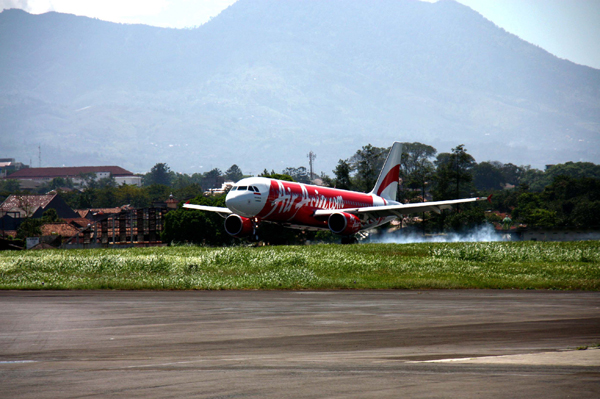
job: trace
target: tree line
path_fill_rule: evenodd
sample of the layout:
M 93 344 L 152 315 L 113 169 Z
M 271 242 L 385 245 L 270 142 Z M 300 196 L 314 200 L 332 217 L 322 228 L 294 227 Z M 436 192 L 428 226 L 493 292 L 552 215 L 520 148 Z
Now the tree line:
M 459 231 L 489 221 L 499 222 L 498 217 L 489 210 L 508 213 L 515 223 L 522 223 L 532 227 L 557 228 L 594 228 L 600 226 L 600 166 L 587 162 L 570 162 L 549 166 L 543 171 L 531 167 L 496 161 L 477 162 L 464 145 L 458 145 L 449 152 L 439 153 L 433 146 L 416 142 L 404 143 L 400 169 L 401 183 L 398 190 L 398 200 L 404 202 L 419 202 L 425 200 L 443 200 L 493 194 L 493 204 L 462 205 L 458 212 L 447 212 L 421 215 L 418 228 L 426 232 Z M 206 197 L 202 194 L 206 189 L 220 187 L 224 181 L 237 181 L 245 176 L 237 165 L 232 165 L 225 173 L 216 168 L 204 173 L 187 174 L 172 172 L 166 163 L 156 163 L 149 172 L 143 175 L 143 186 L 117 185 L 112 177 L 94 181 L 93 176 L 87 176 L 84 190 L 60 191 L 62 187 L 74 186 L 66 179 L 55 179 L 34 191 L 41 193 L 56 189 L 69 205 L 75 209 L 114 207 L 128 204 L 137 208 L 151 207 L 153 202 L 168 200 L 170 194 L 180 200 L 188 200 L 205 205 L 224 206 L 224 197 Z M 372 189 L 390 148 L 378 147 L 369 144 L 359 149 L 348 158 L 339 160 L 331 176 L 321 172 L 319 178 L 325 186 L 367 192 Z M 218 245 L 230 244 L 232 240 L 222 229 L 222 219 L 218 216 L 183 209 L 168 213 L 165 228 L 165 240 L 170 241 L 190 241 Z M 300 242 L 311 239 L 332 239 L 327 234 L 301 233 L 291 230 L 278 230 L 275 225 L 268 225 L 261 234 L 272 230 L 272 242 Z M 309 183 L 311 179 L 305 166 L 285 168 L 279 172 L 264 170 L 259 176 Z M 0 200 L 12 193 L 20 193 L 18 182 L 8 180 L 0 181 Z
M 398 197 L 401 202 L 419 202 L 425 200 L 446 200 L 469 197 L 494 195 L 492 204 L 463 205 L 459 212 L 425 215 L 421 215 L 426 221 L 425 231 L 454 231 L 467 229 L 487 221 L 499 222 L 498 216 L 488 210 L 510 214 L 514 223 L 523 223 L 530 227 L 557 228 L 596 228 L 600 226 L 600 166 L 589 162 L 571 162 L 548 166 L 544 171 L 521 165 L 496 161 L 477 162 L 462 143 L 449 152 L 438 153 L 433 146 L 414 142 L 404 143 L 400 171 L 402 183 L 399 187 Z M 344 189 L 368 191 L 373 187 L 390 148 L 379 148 L 367 144 L 349 158 L 339 160 L 329 184 Z

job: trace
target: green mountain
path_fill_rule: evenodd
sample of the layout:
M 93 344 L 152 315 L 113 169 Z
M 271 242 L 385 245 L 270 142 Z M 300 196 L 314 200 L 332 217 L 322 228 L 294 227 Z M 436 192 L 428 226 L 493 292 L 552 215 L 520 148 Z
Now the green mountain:
M 389 146 L 394 140 L 424 142 L 444 152 L 462 142 L 478 161 L 493 160 L 538 166 L 568 161 L 600 162 L 600 71 L 561 59 L 502 30 L 472 10 L 453 1 L 430 3 L 409 0 L 289 2 L 270 0 L 240 0 L 200 28 L 181 30 L 119 24 L 59 13 L 32 15 L 16 9 L 0 12 L 0 157 L 14 157 L 37 165 L 38 145 L 42 147 L 43 166 L 117 164 L 134 171 L 146 171 L 157 162 L 166 162 L 174 170 L 193 173 L 238 164 L 246 174 L 308 164 L 306 154 L 311 150 L 317 153 L 316 168 L 329 174 L 339 159 L 348 157 L 363 145 Z

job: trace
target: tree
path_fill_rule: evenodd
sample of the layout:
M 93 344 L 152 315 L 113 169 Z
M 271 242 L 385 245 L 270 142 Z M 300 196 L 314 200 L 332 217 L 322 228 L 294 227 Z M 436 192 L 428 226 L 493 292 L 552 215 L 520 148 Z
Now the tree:
M 27 218 L 27 219 L 23 221 L 20 225 L 17 230 L 17 238 L 23 240 L 28 237 L 38 237 L 42 234 L 41 230 L 42 220 L 38 219 Z
M 502 177 L 503 182 L 511 185 L 516 186 L 520 183 L 524 171 L 524 167 L 515 165 L 511 163 L 505 164 L 500 164 L 500 168 L 503 178 Z
M 285 174 L 281 174 L 275 173 L 273 170 L 269 173 L 266 168 L 261 174 L 259 174 L 259 177 L 263 177 L 275 179 L 279 180 L 288 181 L 294 182 L 295 181 L 292 176 Z
M 523 220 L 527 218 L 529 214 L 533 212 L 535 209 L 539 209 L 543 207 L 543 203 L 539 193 L 534 193 L 524 192 L 519 195 L 516 207 L 512 211 L 513 217 L 519 219 Z
M 171 186 L 175 189 L 181 189 L 186 187 L 191 184 L 194 184 L 192 177 L 186 174 L 182 173 L 175 173 L 171 182 Z
M 600 201 L 585 201 L 585 200 L 578 203 L 575 207 L 572 212 L 572 217 L 573 225 L 577 227 L 586 228 L 596 228 L 600 227 Z
M 385 157 L 391 148 L 379 148 L 368 144 L 357 151 L 350 160 L 350 164 L 356 173 L 355 180 L 355 188 L 359 191 L 366 192 L 370 192 L 375 185 L 376 181 L 385 161 Z
M 323 172 L 322 171 L 319 177 L 321 179 L 322 183 L 323 186 L 328 187 L 334 187 L 335 183 L 334 179 L 333 179 L 329 176 Z
M 549 184 L 551 181 L 546 181 L 544 172 L 537 169 L 534 169 L 529 166 L 524 166 L 522 172 L 521 177 L 519 181 L 519 185 L 527 186 L 527 189 L 532 191 L 541 192 L 545 186 Z
M 351 168 L 348 162 L 344 160 L 340 159 L 336 167 L 333 171 L 335 177 L 333 182 L 336 188 L 348 190 L 352 190 L 353 186 L 350 175 Z
M 452 153 L 443 153 L 439 154 L 435 162 L 436 168 L 434 179 L 435 186 L 433 191 L 435 200 L 439 200 L 456 199 L 470 195 L 474 187 L 470 184 L 473 178 L 471 172 L 471 170 L 475 162 L 474 158 L 467 152 L 462 144 L 452 149 Z
M 143 178 L 143 182 L 144 186 L 149 186 L 155 184 L 162 184 L 160 185 L 170 186 L 173 178 L 173 174 L 170 169 L 166 163 L 156 163 L 151 169 Z
M 399 188 L 399 194 L 397 198 L 410 201 L 415 199 L 415 194 L 412 190 L 419 189 L 422 199 L 418 199 L 421 201 L 425 199 L 425 193 L 427 185 L 433 176 L 434 168 L 433 164 L 430 159 L 438 152 L 434 147 L 420 143 L 415 142 L 413 143 L 403 143 L 403 150 L 400 167 L 400 176 L 402 179 L 402 184 Z
M 523 218 L 525 223 L 529 226 L 547 228 L 553 228 L 557 227 L 557 212 L 545 209 L 538 208 L 533 210 L 529 213 Z
M 189 242 L 216 246 L 229 245 L 234 242 L 234 238 L 228 235 L 224 229 L 223 220 L 217 213 L 209 212 L 179 208 L 179 209 L 166 213 L 164 223 L 164 229 L 161 235 L 162 242 Z M 213 197 L 207 197 L 199 196 L 189 202 L 198 205 L 216 206 L 225 207 L 225 196 Z
M 432 163 L 428 159 L 423 159 L 420 166 L 414 169 L 409 175 L 405 177 L 406 187 L 414 189 L 419 189 L 421 193 L 421 197 L 420 201 L 424 201 L 426 194 L 426 187 L 433 177 L 435 169 Z
M 16 193 L 20 188 L 20 183 L 18 180 L 12 179 L 8 179 L 4 180 L 0 180 L 0 192 L 5 192 L 9 194 Z
M 105 178 L 99 179 L 96 183 L 96 187 L 102 189 L 107 188 L 111 188 L 116 187 L 116 182 L 113 176 L 112 175 L 110 176 Z
M 120 206 L 128 204 L 136 208 L 143 208 L 150 207 L 151 203 L 151 199 L 147 189 L 142 188 L 132 185 L 122 185 L 115 189 L 115 205 Z
M 400 168 L 401 176 L 407 177 L 414 173 L 425 165 L 428 164 L 432 164 L 430 160 L 436 155 L 437 151 L 434 147 L 417 142 L 411 143 L 403 143 L 403 149 Z
M 63 222 L 63 220 L 59 218 L 58 214 L 56 210 L 57 209 L 50 208 L 43 212 L 42 219 L 42 224 L 47 223 L 54 223 Z
M 49 185 L 50 190 L 55 190 L 62 187 L 73 187 L 73 183 L 71 179 L 66 179 L 61 177 L 57 177 L 52 179 Z
M 189 185 L 179 189 L 173 192 L 175 197 L 180 200 L 185 200 L 189 199 L 194 198 L 203 194 L 203 190 L 199 183 L 193 183 Z
M 473 179 L 473 183 L 478 190 L 497 190 L 502 189 L 502 185 L 505 181 L 501 168 L 490 162 L 481 162 L 481 163 L 474 165 L 472 169 Z
M 235 182 L 239 181 L 243 178 L 243 174 L 240 168 L 235 164 L 233 164 L 225 173 L 225 177 L 229 180 Z
M 468 205 L 464 205 L 461 212 L 453 212 L 447 215 L 447 216 L 444 220 L 444 231 L 464 232 L 480 226 L 486 222 L 485 214 L 483 209 L 479 206 L 470 204 Z
M 108 187 L 94 189 L 93 194 L 93 201 L 92 203 L 94 207 L 105 208 L 123 205 L 125 204 L 118 204 L 116 194 L 114 187 Z
M 84 173 L 80 173 L 79 176 L 81 182 L 80 186 L 90 188 L 95 188 L 97 175 L 95 173 L 91 172 L 88 172 Z
M 164 185 L 154 184 L 148 187 L 145 187 L 145 190 L 148 194 L 152 202 L 159 201 L 166 201 L 171 193 L 171 188 Z
M 201 186 L 208 189 L 213 188 L 217 188 L 221 187 L 221 186 L 224 181 L 224 177 L 220 169 L 214 168 L 204 174 L 203 180 Z
M 310 184 L 310 180 L 309 173 L 305 167 L 302 166 L 297 168 L 289 167 L 283 170 L 282 173 L 283 175 L 287 175 L 291 176 L 294 180 L 301 183 Z

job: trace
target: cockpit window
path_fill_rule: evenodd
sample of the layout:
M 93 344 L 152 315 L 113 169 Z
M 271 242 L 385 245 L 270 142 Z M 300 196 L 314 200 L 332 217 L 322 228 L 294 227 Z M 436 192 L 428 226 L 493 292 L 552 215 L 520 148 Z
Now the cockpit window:
M 254 191 L 254 188 L 252 186 L 248 186 L 248 191 Z
M 259 189 L 257 187 L 253 186 L 253 188 L 255 192 L 260 193 Z
M 247 190 L 247 186 L 239 186 L 238 189 L 238 191 L 245 191 Z
M 235 186 L 230 190 L 232 191 L 236 191 L 237 190 L 237 186 Z

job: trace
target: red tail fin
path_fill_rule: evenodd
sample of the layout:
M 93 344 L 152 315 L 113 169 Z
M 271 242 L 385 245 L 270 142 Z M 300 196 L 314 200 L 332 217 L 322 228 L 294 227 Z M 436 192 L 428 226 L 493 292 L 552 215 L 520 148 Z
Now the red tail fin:
M 398 187 L 400 166 L 402 151 L 402 144 L 399 142 L 394 142 L 379 176 L 375 186 L 371 192 L 388 200 L 395 201 Z

